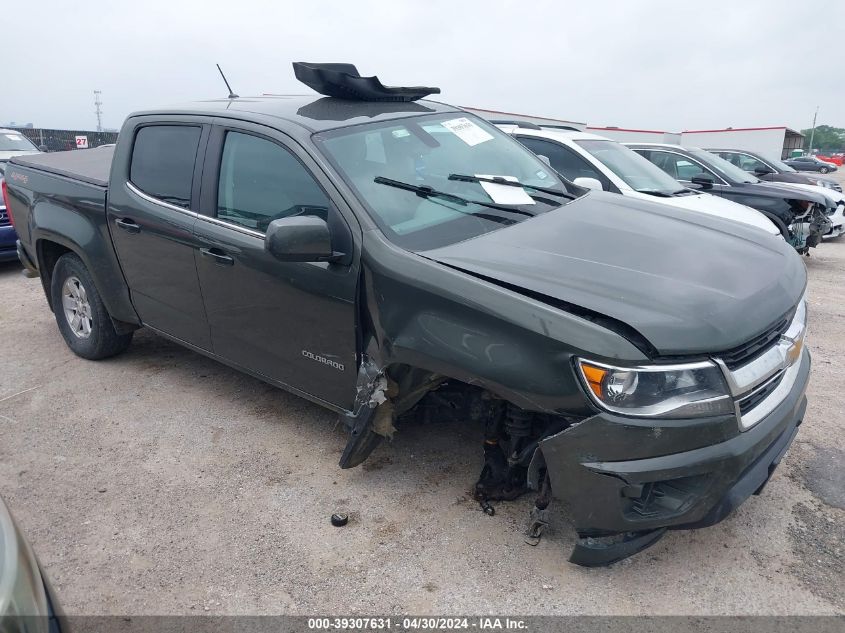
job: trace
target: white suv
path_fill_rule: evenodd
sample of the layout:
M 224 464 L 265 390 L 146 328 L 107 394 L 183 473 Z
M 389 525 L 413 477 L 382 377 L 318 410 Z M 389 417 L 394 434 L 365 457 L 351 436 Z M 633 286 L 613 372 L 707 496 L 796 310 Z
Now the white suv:
M 6 161 L 15 156 L 27 154 L 39 153 L 41 151 L 23 135 L 19 131 L 10 129 L 0 129 L 0 161 Z
M 603 137 L 583 132 L 540 127 L 534 124 L 519 122 L 495 122 L 499 128 L 515 137 L 531 150 L 542 157 L 561 175 L 579 185 L 621 194 L 626 196 L 660 202 L 679 208 L 701 212 L 756 226 L 774 235 L 780 235 L 779 229 L 764 215 L 755 209 L 708 194 L 688 189 L 649 161 L 623 145 Z

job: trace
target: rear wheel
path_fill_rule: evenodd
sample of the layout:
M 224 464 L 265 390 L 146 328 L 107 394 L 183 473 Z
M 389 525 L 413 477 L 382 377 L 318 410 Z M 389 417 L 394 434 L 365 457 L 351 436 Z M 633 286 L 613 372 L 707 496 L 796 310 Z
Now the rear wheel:
M 94 360 L 110 357 L 122 352 L 128 347 L 132 339 L 132 333 L 118 334 L 87 268 L 78 256 L 71 252 L 62 256 L 57 262 L 52 275 L 51 288 L 52 305 L 59 330 L 67 344 L 74 353 L 83 358 Z

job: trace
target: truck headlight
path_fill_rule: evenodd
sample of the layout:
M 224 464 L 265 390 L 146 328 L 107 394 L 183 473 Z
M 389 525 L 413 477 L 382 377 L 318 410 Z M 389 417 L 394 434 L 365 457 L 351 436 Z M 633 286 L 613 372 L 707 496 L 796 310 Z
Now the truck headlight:
M 577 366 L 586 392 L 598 406 L 609 411 L 631 416 L 646 417 L 700 417 L 734 413 L 734 406 L 721 370 L 714 363 L 707 361 L 684 364 L 620 367 L 577 358 Z

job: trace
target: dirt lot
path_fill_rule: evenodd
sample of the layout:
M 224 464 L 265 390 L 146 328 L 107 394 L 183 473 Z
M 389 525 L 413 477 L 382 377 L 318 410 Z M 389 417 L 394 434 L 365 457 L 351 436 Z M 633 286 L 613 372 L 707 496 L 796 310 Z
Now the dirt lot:
M 141 330 L 124 356 L 95 364 L 75 357 L 61 340 L 37 280 L 23 279 L 16 265 L 0 265 L 0 491 L 34 546 L 68 614 L 288 613 L 737 614 L 845 614 L 845 434 L 842 427 L 845 416 L 845 237 L 819 247 L 806 262 L 810 279 L 810 346 L 815 356 L 806 423 L 762 497 L 753 497 L 724 523 L 701 531 L 672 533 L 648 551 L 606 569 L 583 569 L 566 562 L 574 540 L 565 509 L 557 506 L 554 528 L 535 549 L 525 544 L 521 535 L 531 498 L 500 505 L 494 518 L 484 515 L 468 494 L 480 465 L 480 431 L 454 424 L 401 429 L 392 445 L 383 445 L 362 468 L 342 472 L 336 465 L 346 438 L 330 413 Z M 339 508 L 351 514 L 348 527 L 331 527 L 328 516 Z

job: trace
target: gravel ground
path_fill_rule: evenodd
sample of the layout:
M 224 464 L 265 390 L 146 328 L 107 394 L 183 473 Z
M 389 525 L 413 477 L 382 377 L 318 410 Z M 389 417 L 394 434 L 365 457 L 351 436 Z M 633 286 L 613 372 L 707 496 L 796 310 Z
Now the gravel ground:
M 845 237 L 821 245 L 808 260 L 811 325 L 808 342 L 815 356 L 806 423 L 762 496 L 751 498 L 724 523 L 700 531 L 671 533 L 647 552 L 604 569 L 583 569 L 566 562 L 574 540 L 565 508 L 555 506 L 554 527 L 534 549 L 524 543 L 521 533 L 532 499 L 498 505 L 496 517 L 487 517 L 470 498 L 469 491 L 479 468 L 481 440 L 478 429 L 443 424 L 403 428 L 392 444 L 380 447 L 363 467 L 343 472 L 336 466 L 346 438 L 330 413 L 141 330 L 127 353 L 110 361 L 90 362 L 74 357 L 61 340 L 37 280 L 23 279 L 17 265 L 0 265 L 0 491 L 32 543 L 68 614 L 353 614 L 424 613 L 607 614 L 845 614 L 845 496 L 842 374 L 845 369 Z M 328 517 L 337 509 L 351 514 L 348 527 L 331 527 Z

